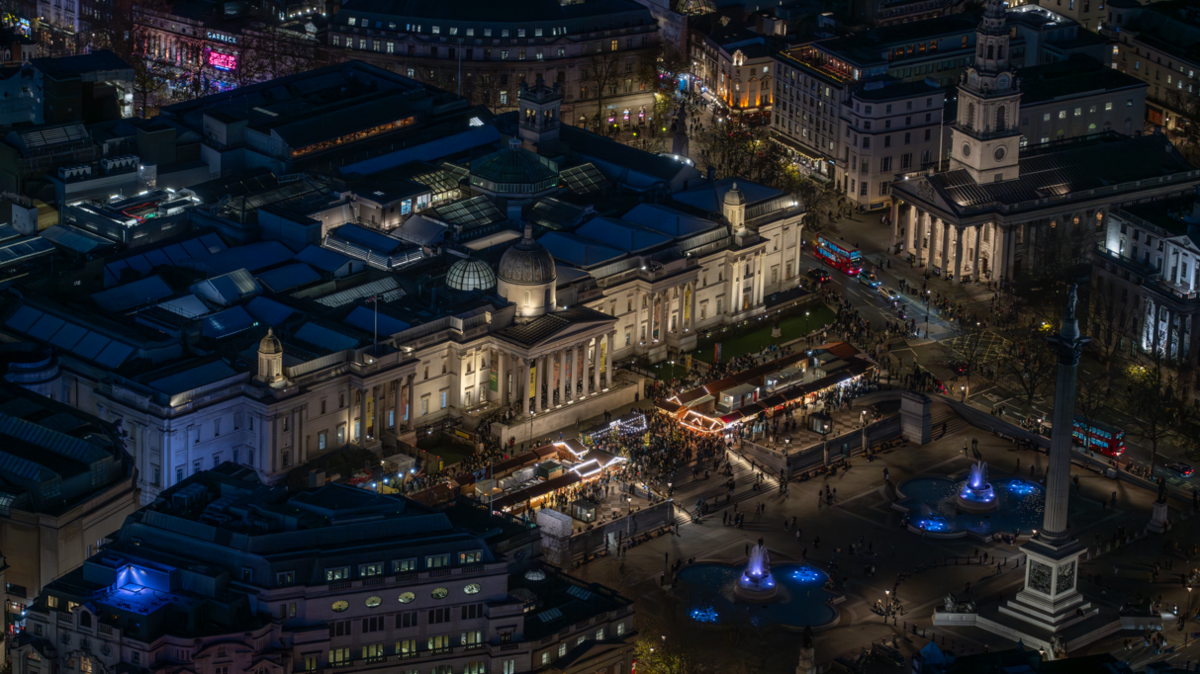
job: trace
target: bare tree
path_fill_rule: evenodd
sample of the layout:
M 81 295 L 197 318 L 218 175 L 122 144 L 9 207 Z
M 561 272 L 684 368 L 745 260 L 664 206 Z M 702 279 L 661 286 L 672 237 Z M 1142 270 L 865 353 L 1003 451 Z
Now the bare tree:
M 157 105 L 158 99 L 167 89 L 167 80 L 146 57 L 137 54 L 132 60 L 134 75 L 132 84 L 135 100 L 140 100 L 138 112 L 143 118 L 147 117 L 151 102 Z
M 1168 91 L 1168 98 L 1173 100 L 1173 106 L 1177 111 L 1175 128 L 1171 133 L 1179 149 L 1189 160 L 1194 165 L 1200 164 L 1200 96 Z
M 1089 427 L 1099 420 L 1103 410 L 1108 407 L 1113 398 L 1114 371 L 1107 367 L 1102 367 L 1091 369 L 1080 366 L 1078 383 L 1076 387 L 1076 400 L 1075 409 L 1077 413 Z M 1091 449 L 1090 435 L 1085 433 L 1083 444 L 1086 449 Z
M 605 123 L 605 102 L 612 96 L 616 96 L 616 90 L 623 77 L 621 70 L 621 63 L 615 52 L 602 52 L 594 55 L 586 61 L 586 65 L 582 67 L 580 80 L 584 87 L 586 92 L 595 94 L 597 109 L 594 119 L 597 130 L 602 126 L 607 129 Z
M 963 321 L 958 327 L 958 336 L 953 339 L 949 346 L 952 350 L 951 365 L 961 365 L 966 382 L 966 390 L 971 391 L 971 378 L 982 366 L 987 355 L 988 331 L 979 322 Z
M 805 210 L 804 226 L 807 233 L 814 235 L 821 232 L 837 221 L 835 216 L 838 206 L 838 194 L 827 184 L 808 177 L 802 177 L 797 182 L 795 191 L 799 201 Z
M 1023 328 L 1002 345 L 999 356 L 999 376 L 1004 382 L 1017 389 L 1027 404 L 1032 404 L 1036 398 L 1044 392 L 1054 380 L 1057 362 L 1054 354 L 1048 346 L 1044 334 L 1035 328 Z
M 1088 324 L 1092 340 L 1087 347 L 1104 366 L 1106 370 L 1111 370 L 1118 356 L 1124 349 L 1126 342 L 1131 336 L 1126 328 L 1126 312 L 1118 301 L 1113 288 L 1105 285 L 1101 277 L 1097 277 L 1093 281 L 1089 298 Z
M 1179 437 L 1182 430 L 1187 426 L 1199 411 L 1195 403 L 1189 404 L 1182 399 L 1180 393 L 1180 383 L 1167 356 L 1167 331 L 1153 314 L 1147 318 L 1151 323 L 1150 348 L 1142 353 L 1137 364 L 1132 365 L 1128 371 L 1128 409 L 1130 413 L 1130 425 L 1129 434 L 1137 437 L 1150 444 L 1151 454 L 1149 469 L 1152 476 L 1157 460 L 1160 446 Z
M 740 127 L 715 130 L 699 140 L 699 144 L 705 159 L 719 177 L 734 176 L 772 187 L 787 193 L 797 193 L 803 181 L 784 148 L 770 138 L 768 132 L 762 127 Z

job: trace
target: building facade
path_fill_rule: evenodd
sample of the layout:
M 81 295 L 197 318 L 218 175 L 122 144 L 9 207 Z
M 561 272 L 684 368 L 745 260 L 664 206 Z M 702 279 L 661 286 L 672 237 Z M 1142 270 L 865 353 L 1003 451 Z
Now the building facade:
M 359 59 L 460 94 L 473 104 L 485 105 L 495 111 L 515 110 L 521 83 L 532 84 L 538 79 L 564 85 L 563 122 L 591 128 L 614 124 L 636 124 L 653 116 L 657 74 L 652 65 L 660 50 L 659 23 L 647 8 L 631 0 L 590 0 L 576 4 L 547 0 L 523 3 L 518 7 L 479 2 L 468 8 L 459 4 L 408 5 L 407 12 L 386 13 L 370 2 L 349 1 L 333 18 L 328 33 L 328 46 L 348 58 Z
M 27 611 L 28 623 L 13 652 L 15 672 L 148 668 L 219 674 L 230 669 L 284 673 L 337 668 L 348 671 L 508 673 L 543 671 L 548 667 L 577 674 L 628 674 L 631 670 L 634 632 L 632 603 L 606 587 L 581 582 L 532 560 L 539 551 L 539 531 L 462 504 L 434 512 L 407 500 L 338 485 L 293 493 L 261 486 L 249 472 L 226 464 L 222 469 L 194 477 L 129 518 L 106 547 L 65 578 L 47 585 Z
M 1159 126 L 1170 133 L 1186 122 L 1182 114 L 1200 105 L 1200 28 L 1197 24 L 1198 14 L 1194 3 L 1175 1 L 1138 6 L 1110 7 L 1104 33 L 1114 42 L 1112 59 L 1113 67 L 1147 83 L 1146 125 L 1149 130 Z
M 0 529 L 0 545 L 4 545 L 9 601 L 30 602 L 43 586 L 71 572 L 100 549 L 106 539 L 139 506 L 133 464 L 121 436 L 121 428 L 80 411 L 52 397 L 58 393 L 52 382 L 59 365 L 53 357 L 23 344 L 7 344 L 0 351 L 0 360 L 5 361 L 7 382 L 0 384 L 0 435 L 3 441 L 5 487 L 0 492 L 0 506 L 5 517 Z
M 1086 57 L 1076 57 L 1065 61 L 1020 69 L 1017 74 L 1021 81 L 1021 113 L 1019 127 L 1025 144 L 1042 144 L 1101 133 L 1114 132 L 1128 136 L 1141 135 L 1146 106 L 1146 83 Z
M 989 3 L 979 35 L 976 61 L 959 88 L 958 119 L 951 136 L 950 172 L 906 175 L 893 184 L 893 245 L 920 266 L 928 265 L 933 273 L 958 280 L 1013 279 L 1029 274 L 1057 273 L 1087 263 L 1112 208 L 1135 201 L 1174 198 L 1194 190 L 1200 175 L 1161 136 L 1125 137 L 1114 136 L 1047 147 L 1020 148 L 1021 91 L 1007 59 L 1009 32 L 1002 27 L 1002 11 L 995 0 Z
M 943 145 L 943 119 L 945 91 L 930 82 L 913 82 L 881 86 L 866 85 L 853 91 L 850 103 L 844 106 L 842 125 L 849 131 L 849 136 L 843 136 L 841 166 L 835 178 L 852 202 L 865 209 L 885 208 L 890 202 L 890 186 L 896 174 L 921 170 L 937 164 Z
M 1200 391 L 1200 379 L 1195 375 L 1200 351 L 1200 250 L 1195 229 L 1200 220 L 1200 208 L 1193 197 L 1174 201 L 1129 205 L 1112 211 L 1097 249 L 1092 270 L 1091 334 L 1103 342 L 1103 351 L 1112 354 L 1123 353 L 1133 355 L 1157 352 L 1173 376 L 1184 400 L 1195 399 Z

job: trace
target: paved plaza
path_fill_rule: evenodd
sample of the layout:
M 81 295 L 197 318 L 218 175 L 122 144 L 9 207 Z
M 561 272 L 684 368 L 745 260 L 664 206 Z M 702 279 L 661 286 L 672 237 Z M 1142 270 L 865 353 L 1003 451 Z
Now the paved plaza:
M 854 656 L 872 641 L 896 639 L 897 647 L 908 657 L 934 638 L 950 652 L 966 653 L 1010 647 L 1014 644 L 977 628 L 933 628 L 932 615 L 949 591 L 982 605 L 1012 597 L 1021 587 L 1024 571 L 1018 546 L 1000 542 L 981 543 L 972 539 L 938 540 L 915 535 L 902 526 L 903 514 L 891 507 L 892 492 L 884 486 L 884 468 L 895 485 L 923 475 L 963 476 L 971 462 L 962 449 L 975 439 L 994 481 L 1008 475 L 1044 478 L 1047 456 L 973 427 L 942 403 L 932 407 L 934 441 L 922 447 L 908 444 L 882 454 L 872 461 L 856 457 L 848 470 L 831 477 L 789 483 L 789 495 L 780 494 L 776 476 L 766 475 L 762 489 L 753 492 L 754 474 L 746 461 L 734 459 L 736 486 L 732 503 L 716 505 L 700 524 L 679 516 L 678 535 L 657 538 L 631 549 L 622 561 L 610 556 L 582 565 L 576 572 L 585 579 L 615 585 L 637 600 L 645 629 L 661 630 L 665 638 L 697 639 L 675 592 L 661 588 L 666 564 L 693 559 L 744 564 L 747 548 L 763 538 L 774 564 L 801 561 L 802 555 L 845 583 L 838 624 L 816 635 L 818 661 Z M 1069 518 L 1069 531 L 1090 549 L 1080 568 L 1080 589 L 1094 605 L 1113 607 L 1163 597 L 1163 603 L 1184 605 L 1188 597 L 1179 580 L 1185 559 L 1164 553 L 1167 540 L 1191 541 L 1196 518 L 1188 518 L 1188 504 L 1173 504 L 1174 529 L 1125 544 L 1112 545 L 1118 532 L 1140 536 L 1150 516 L 1154 494 L 1074 465 Z M 781 629 L 754 630 L 753 635 L 743 629 L 704 638 L 694 647 L 719 649 L 719 656 L 740 658 L 752 671 L 780 672 L 794 669 L 798 657 L 796 633 Z M 1155 659 L 1200 660 L 1200 647 L 1181 648 L 1188 632 L 1167 620 L 1168 651 L 1157 654 L 1143 646 L 1139 633 L 1122 633 L 1094 644 L 1088 652 L 1112 651 L 1142 665 Z M 690 465 L 676 473 L 674 497 L 679 508 L 725 493 L 722 477 L 693 480 Z M 743 530 L 722 525 L 722 512 L 735 506 L 746 516 Z M 893 596 L 898 597 L 900 608 L 894 620 L 885 620 L 873 607 Z M 827 485 L 838 494 L 832 506 L 818 505 L 819 494 Z M 851 557 L 850 545 L 861 541 L 867 549 Z M 1138 636 L 1137 645 L 1125 652 L 1124 640 Z M 793 516 L 802 532 L 799 541 L 790 525 Z M 1157 583 L 1151 580 L 1156 560 L 1160 565 Z

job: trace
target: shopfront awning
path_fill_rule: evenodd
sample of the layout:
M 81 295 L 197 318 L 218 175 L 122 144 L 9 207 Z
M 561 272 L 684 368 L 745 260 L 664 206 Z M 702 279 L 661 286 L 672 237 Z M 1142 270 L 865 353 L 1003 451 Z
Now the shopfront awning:
M 544 481 L 530 487 L 513 492 L 493 501 L 491 505 L 493 511 L 498 511 L 533 500 L 582 481 L 581 476 L 575 473 L 569 472 L 552 479 Z

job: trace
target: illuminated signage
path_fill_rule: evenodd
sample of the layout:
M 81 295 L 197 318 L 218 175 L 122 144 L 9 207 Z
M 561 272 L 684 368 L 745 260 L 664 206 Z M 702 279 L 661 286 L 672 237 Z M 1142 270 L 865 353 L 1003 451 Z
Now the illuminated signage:
M 211 40 L 218 41 L 230 44 L 237 44 L 237 37 L 218 33 L 210 31 L 206 33 L 208 39 Z
M 217 69 L 229 71 L 237 68 L 237 56 L 213 51 L 215 52 L 209 52 L 209 65 Z

